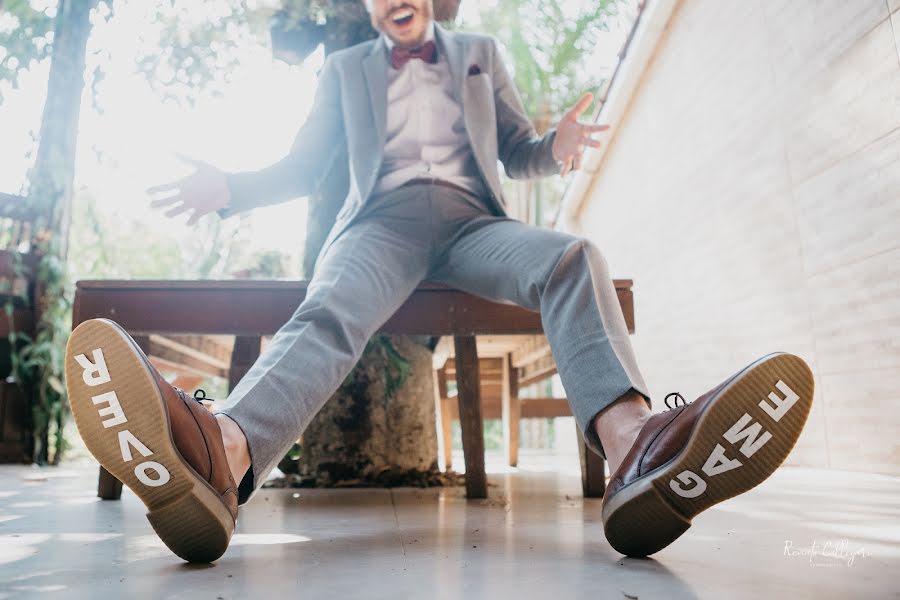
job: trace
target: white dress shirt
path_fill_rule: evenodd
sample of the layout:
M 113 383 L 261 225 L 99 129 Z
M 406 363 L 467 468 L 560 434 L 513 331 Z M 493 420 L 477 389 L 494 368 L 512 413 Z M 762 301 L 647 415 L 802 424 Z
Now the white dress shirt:
M 387 83 L 386 142 L 378 178 L 372 193 L 379 194 L 399 187 L 409 180 L 419 177 L 439 178 L 465 188 L 480 196 L 488 195 L 487 188 L 479 172 L 464 125 L 462 111 L 454 96 L 448 60 L 441 48 L 437 47 L 437 60 L 433 65 L 419 59 L 410 59 L 401 69 L 394 69 L 390 62 L 390 52 L 394 44 L 383 32 L 380 36 L 388 49 Z M 433 20 L 426 33 L 425 41 L 434 40 L 434 25 Z

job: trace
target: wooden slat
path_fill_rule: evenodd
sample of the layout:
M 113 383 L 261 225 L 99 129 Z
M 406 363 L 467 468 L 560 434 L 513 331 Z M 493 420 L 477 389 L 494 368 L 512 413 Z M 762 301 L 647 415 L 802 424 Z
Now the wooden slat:
M 508 464 L 515 467 L 518 461 L 519 433 L 521 414 L 521 406 L 518 396 L 518 384 L 517 369 L 511 366 L 511 357 L 507 357 L 504 363 L 504 385 L 502 389 L 501 400 L 503 435 Z
M 520 418 L 547 418 L 564 417 L 572 415 L 567 398 L 520 398 Z M 501 402 L 486 402 L 482 397 L 482 419 L 502 419 Z M 455 396 L 445 400 L 447 413 L 450 419 L 454 420 L 459 418 L 458 408 Z
M 192 352 L 185 352 L 186 348 L 166 338 L 155 336 L 149 336 L 149 348 L 148 357 L 158 359 L 178 370 L 206 376 L 223 377 L 227 376 L 229 370 L 217 364 L 212 364 L 203 354 L 199 355 Z
M 198 378 L 203 379 L 211 376 L 225 378 L 228 374 L 227 370 L 211 370 L 209 366 L 202 363 L 198 365 L 201 368 L 194 368 L 193 359 L 188 358 L 186 363 L 183 356 L 175 356 L 175 361 L 157 355 L 148 355 L 148 358 L 153 366 L 159 371 L 165 373 L 175 373 L 177 377 Z
M 449 411 L 450 402 L 447 397 L 447 380 L 446 375 L 442 370 L 438 370 L 434 379 L 436 388 L 437 414 L 440 422 L 441 442 L 441 447 L 444 459 L 444 469 L 449 471 L 452 467 L 452 439 L 450 409 Z M 457 404 L 454 400 L 453 405 Z
M 550 418 L 571 416 L 572 414 L 567 398 L 523 398 L 520 400 L 521 406 L 521 414 L 523 418 Z
M 557 373 L 556 365 L 552 355 L 546 355 L 537 359 L 519 370 L 520 386 L 524 387 L 544 380 Z
M 532 336 L 524 339 L 522 345 L 515 349 L 512 353 L 512 362 L 515 367 L 520 368 L 525 366 L 551 353 L 549 343 L 545 336 Z
M 484 358 L 479 356 L 479 362 L 483 380 L 486 378 L 494 379 L 498 381 L 502 379 L 504 371 L 502 358 Z M 449 358 L 444 365 L 448 376 L 452 378 L 456 372 L 456 364 L 454 358 Z
M 228 336 L 200 335 L 176 335 L 162 336 L 154 335 L 153 340 L 160 343 L 167 343 L 181 352 L 194 355 L 198 358 L 207 362 L 211 365 L 224 369 L 229 368 L 234 339 Z
M 131 333 L 226 334 L 250 336 L 273 334 L 288 320 L 305 297 L 307 282 L 237 280 L 233 281 L 80 281 L 77 285 L 78 301 L 73 310 L 73 324 L 92 318 L 111 318 Z M 393 334 L 438 335 L 538 334 L 542 332 L 540 314 L 515 306 L 493 302 L 438 284 L 422 284 L 379 331 Z M 630 280 L 616 280 L 617 290 L 629 328 L 633 330 L 633 309 L 631 305 Z

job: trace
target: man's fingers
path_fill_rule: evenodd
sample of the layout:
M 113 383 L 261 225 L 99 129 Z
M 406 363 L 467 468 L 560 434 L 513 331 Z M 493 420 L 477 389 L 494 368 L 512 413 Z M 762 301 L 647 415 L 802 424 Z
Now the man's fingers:
M 174 217 L 179 215 L 185 212 L 191 208 L 185 204 L 182 204 L 170 210 L 165 213 L 165 216 L 170 217 Z
M 562 173 L 561 172 L 561 177 L 565 177 L 572 169 L 572 161 L 571 157 L 569 157 L 565 159 L 564 167 Z
M 202 216 L 200 212 L 199 211 L 195 209 L 190 217 L 187 222 L 187 226 L 192 226 L 196 224 L 201 216 Z
M 169 206 L 178 202 L 182 199 L 180 193 L 175 195 L 166 197 L 152 200 L 150 204 L 152 208 L 160 208 L 164 207 Z
M 587 146 L 589 146 L 595 148 L 599 148 L 603 145 L 600 141 L 587 137 L 589 138 L 584 138 L 582 143 Z
M 604 131 L 609 129 L 610 125 L 608 124 L 583 124 L 582 126 L 585 132 L 591 133 L 596 132 Z
M 579 115 L 584 112 L 591 103 L 593 99 L 593 94 L 587 91 L 569 112 L 566 116 L 575 121 Z
M 575 156 L 573 170 L 576 171 L 580 169 L 581 168 L 582 156 L 579 154 Z
M 146 189 L 146 194 L 154 194 L 168 191 L 173 190 L 178 188 L 182 186 L 182 181 L 180 180 L 174 182 L 153 186 Z

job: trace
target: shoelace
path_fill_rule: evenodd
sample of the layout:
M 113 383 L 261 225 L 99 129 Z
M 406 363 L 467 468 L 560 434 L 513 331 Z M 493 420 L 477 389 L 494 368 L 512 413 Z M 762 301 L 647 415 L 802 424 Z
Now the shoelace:
M 193 399 L 198 403 L 202 404 L 204 400 L 209 400 L 209 399 L 204 389 L 198 388 L 191 397 Z M 176 391 L 182 399 L 186 400 L 188 397 L 187 393 L 182 389 L 176 386 L 173 386 Z
M 666 394 L 664 400 L 665 404 L 669 410 L 673 410 L 679 406 L 679 400 L 682 406 L 686 406 L 688 403 L 682 395 L 677 392 Z M 674 397 L 673 403 L 671 405 L 668 398 Z

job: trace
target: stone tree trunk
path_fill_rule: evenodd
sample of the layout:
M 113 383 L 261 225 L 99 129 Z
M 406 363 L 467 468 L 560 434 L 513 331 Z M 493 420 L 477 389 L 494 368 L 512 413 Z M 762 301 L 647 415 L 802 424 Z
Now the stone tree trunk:
M 343 384 L 305 431 L 299 451 L 280 463 L 283 470 L 299 474 L 307 485 L 388 485 L 437 483 L 442 481 L 437 472 L 437 446 L 431 352 L 427 339 L 376 335 L 367 346 L 362 358 Z M 273 47 L 279 58 L 300 62 L 321 43 L 327 53 L 376 37 L 362 0 L 286 0 L 273 25 Z M 307 237 L 304 250 L 304 276 L 311 279 L 315 260 L 349 189 L 348 157 L 345 152 L 335 160 L 318 194 L 310 198 Z M 460 0 L 435 0 L 435 17 L 445 21 L 455 19 Z

